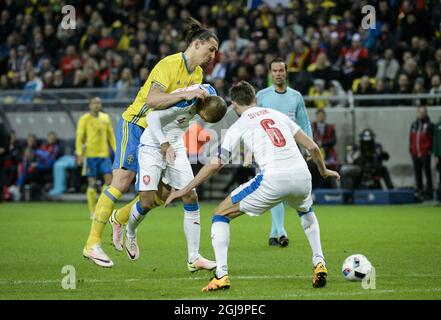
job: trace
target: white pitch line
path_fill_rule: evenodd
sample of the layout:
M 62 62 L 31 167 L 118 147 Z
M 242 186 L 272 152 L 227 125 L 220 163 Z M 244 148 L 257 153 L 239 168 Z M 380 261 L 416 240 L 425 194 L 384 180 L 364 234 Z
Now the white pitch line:
M 205 280 L 209 277 L 200 277 L 190 277 L 148 278 L 135 278 L 123 279 L 119 278 L 113 279 L 84 279 L 78 278 L 77 283 L 110 283 L 133 282 L 147 282 L 170 281 L 201 280 Z M 311 278 L 311 275 L 262 275 L 258 276 L 238 275 L 234 275 L 231 277 L 235 279 L 254 280 L 288 279 L 307 279 Z M 25 285 L 27 284 L 31 285 L 46 284 L 61 283 L 61 279 L 23 280 L 12 280 L 2 279 L 0 281 L 0 285 Z M 400 275 L 400 277 L 426 277 L 428 278 L 441 277 L 441 274 L 410 274 L 408 275 Z M 387 274 L 377 275 L 377 278 L 388 277 L 397 277 L 397 275 Z M 332 279 L 341 278 L 335 274 L 327 277 Z
M 441 288 L 432 288 L 428 289 L 416 289 L 402 290 L 398 289 L 382 290 L 363 290 L 359 292 L 348 292 L 344 291 L 340 292 L 329 292 L 325 293 L 317 291 L 314 293 L 308 293 L 300 294 L 302 293 L 285 294 L 276 296 L 272 295 L 262 296 L 252 296 L 251 298 L 259 300 L 260 299 L 281 299 L 285 298 L 306 297 L 315 297 L 338 296 L 350 296 L 367 295 L 374 294 L 397 293 L 414 293 L 437 292 L 441 292 Z M 228 295 L 228 299 L 249 299 L 251 296 L 232 296 Z M 220 298 L 219 296 L 217 297 L 211 297 L 206 300 L 215 300 Z

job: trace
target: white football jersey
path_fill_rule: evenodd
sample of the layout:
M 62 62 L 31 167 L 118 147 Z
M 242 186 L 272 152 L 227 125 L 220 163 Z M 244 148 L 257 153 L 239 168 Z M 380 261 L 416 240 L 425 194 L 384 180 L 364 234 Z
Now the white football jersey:
M 282 113 L 276 110 L 269 108 L 265 108 L 251 107 L 245 111 L 235 123 L 228 129 L 221 147 L 220 157 L 226 161 L 242 141 L 247 149 L 252 152 L 256 162 L 262 171 L 270 169 L 287 170 L 308 170 L 307 165 L 295 141 L 294 136 L 300 128 L 299 126 Z
M 182 101 L 167 109 L 151 111 L 147 116 L 147 126 L 140 139 L 140 143 L 147 146 L 160 148 L 160 144 L 164 142 L 158 140 L 158 131 L 162 131 L 165 138 L 175 150 L 185 148 L 183 138 L 183 136 L 188 128 L 191 120 L 198 117 L 196 106 L 197 99 L 193 99 L 192 101 Z M 207 91 L 211 95 L 216 95 L 216 91 L 212 86 L 203 84 L 201 85 L 197 84 L 189 87 L 175 90 L 174 92 L 186 90 L 193 90 L 199 87 Z M 154 117 L 155 121 L 148 121 Z

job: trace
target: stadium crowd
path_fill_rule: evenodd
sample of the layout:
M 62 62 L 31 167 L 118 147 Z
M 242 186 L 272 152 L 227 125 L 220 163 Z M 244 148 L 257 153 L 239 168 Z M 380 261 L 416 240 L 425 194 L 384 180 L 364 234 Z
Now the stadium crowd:
M 288 5 L 272 5 L 270 1 L 172 0 L 73 1 L 68 3 L 76 8 L 76 29 L 63 29 L 61 8 L 68 2 L 55 0 L 17 2 L 10 0 L 2 0 L 0 12 L 0 89 L 23 89 L 27 92 L 61 88 L 114 88 L 116 98 L 128 97 L 130 89 L 137 90 L 144 82 L 153 66 L 165 56 L 185 49 L 187 43 L 181 37 L 185 19 L 191 15 L 215 31 L 221 43 L 214 61 L 205 67 L 205 82 L 212 83 L 220 95 L 228 100 L 228 87 L 241 80 L 249 81 L 259 90 L 271 85 L 268 70 L 269 62 L 279 56 L 287 62 L 289 84 L 304 95 L 329 97 L 342 95 L 347 89 L 359 94 L 410 93 L 441 93 L 441 2 L 425 0 L 332 1 L 304 0 L 285 1 Z M 51 182 L 51 172 L 55 162 L 65 152 L 53 132 L 48 134 L 47 142 L 39 141 L 31 133 L 26 142 L 18 142 L 13 133 L 10 138 L 8 155 L 3 158 L 2 186 L 19 188 L 30 182 L 40 185 Z M 325 124 L 325 112 L 319 112 L 314 127 L 314 138 L 323 144 L 329 164 L 336 162 L 334 126 Z M 425 164 L 432 148 L 432 142 L 423 155 L 412 152 L 418 191 L 423 192 L 421 168 L 431 168 Z M 376 7 L 376 29 L 366 29 L 361 26 L 363 15 L 360 8 L 368 3 Z M 441 105 L 441 99 L 420 99 L 416 100 L 394 100 L 395 105 Z M 320 109 L 330 106 L 345 106 L 344 100 L 325 99 L 311 101 L 308 106 Z M 390 105 L 391 101 L 363 100 L 360 105 Z M 29 101 L 39 96 L 27 93 L 21 99 Z M 424 130 L 424 124 L 413 124 L 413 131 Z M 426 188 L 429 195 L 432 187 L 430 182 Z M 13 198 L 6 187 L 5 196 Z M 439 147 L 437 157 L 440 162 Z
M 380 0 L 376 1 L 310 0 L 285 1 L 288 5 L 271 5 L 261 1 L 182 0 L 120 1 L 69 1 L 76 8 L 76 29 L 63 29 L 61 8 L 66 1 L 22 1 L 3 0 L 0 17 L 0 88 L 34 91 L 56 88 L 115 88 L 116 97 L 126 97 L 129 88 L 139 89 L 156 62 L 167 55 L 185 49 L 185 41 L 181 37 L 184 19 L 191 15 L 216 32 L 221 43 L 216 59 L 205 70 L 206 80 L 214 84 L 222 96 L 227 96 L 227 87 L 240 80 L 250 81 L 258 90 L 268 85 L 268 62 L 279 56 L 288 62 L 289 82 L 303 94 L 312 95 L 334 96 L 350 89 L 359 94 L 386 93 L 441 93 L 441 5 L 438 1 Z M 361 6 L 372 3 L 376 9 L 376 29 L 365 29 L 360 25 L 363 18 Z M 312 106 L 320 108 L 330 105 L 342 105 L 339 101 L 330 103 L 327 99 L 314 101 Z M 435 99 L 416 103 L 440 104 Z M 396 101 L 401 105 L 412 104 L 412 101 Z M 250 3 L 260 3 L 257 7 L 250 7 Z M 30 101 L 34 96 L 30 95 L 24 98 Z M 372 101 L 363 101 L 366 106 Z

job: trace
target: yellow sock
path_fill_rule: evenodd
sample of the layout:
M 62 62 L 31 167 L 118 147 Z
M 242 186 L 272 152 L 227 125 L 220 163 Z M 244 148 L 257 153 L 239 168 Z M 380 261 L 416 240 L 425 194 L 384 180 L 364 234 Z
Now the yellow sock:
M 137 195 L 132 201 L 121 208 L 117 210 L 116 214 L 114 215 L 117 222 L 121 224 L 126 225 L 128 222 L 130 216 L 130 212 L 131 208 L 139 199 L 139 195 Z
M 121 198 L 122 194 L 121 192 L 112 186 L 109 186 L 100 196 L 97 203 L 95 211 L 95 215 L 92 224 L 91 229 L 87 243 L 87 249 L 94 245 L 101 243 L 102 234 L 105 226 L 111 214 L 117 200 Z
M 97 199 L 97 192 L 96 188 L 88 187 L 87 190 L 86 194 L 87 196 L 87 201 L 90 214 L 92 216 L 94 215 Z

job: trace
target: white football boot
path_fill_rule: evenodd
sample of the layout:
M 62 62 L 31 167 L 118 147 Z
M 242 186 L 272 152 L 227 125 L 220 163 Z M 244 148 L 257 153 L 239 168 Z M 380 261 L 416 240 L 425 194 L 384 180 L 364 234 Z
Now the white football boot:
M 127 234 L 126 233 L 126 237 L 125 244 L 126 252 L 130 260 L 134 261 L 139 259 L 140 254 L 139 249 L 137 242 L 137 239 L 136 234 L 132 237 Z
M 109 221 L 112 227 L 112 243 L 116 250 L 121 252 L 122 250 L 123 252 L 123 243 L 125 230 L 125 226 L 121 224 L 118 223 L 115 218 L 115 213 L 116 215 L 117 209 L 113 210 L 112 214 L 109 219 Z
M 206 270 L 211 271 L 215 269 L 216 267 L 216 263 L 215 261 L 211 261 L 201 256 L 199 256 L 196 260 L 191 263 L 188 263 L 187 266 L 189 271 L 193 273 L 194 272 L 201 270 Z
M 97 244 L 92 246 L 92 247 L 88 249 L 84 248 L 83 251 L 83 256 L 88 259 L 89 259 L 99 266 L 109 268 L 113 266 L 113 262 L 112 261 L 105 253 L 99 244 Z

